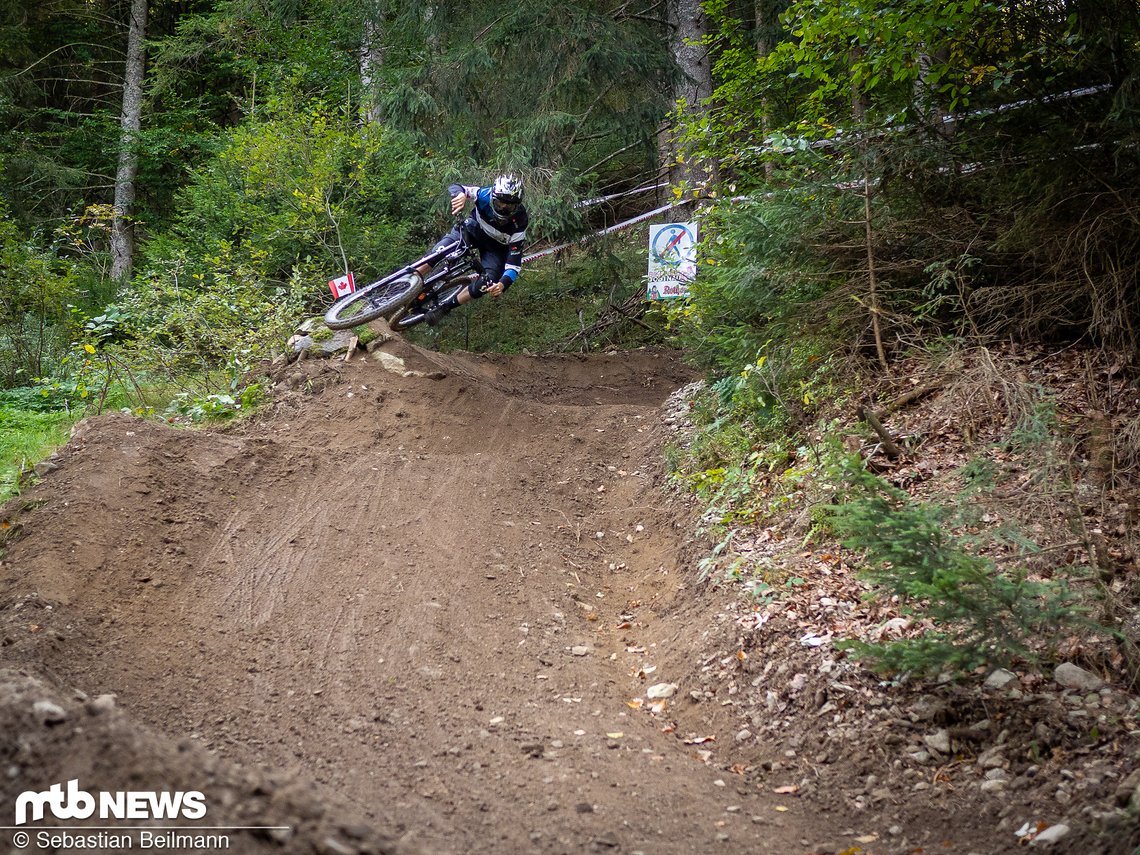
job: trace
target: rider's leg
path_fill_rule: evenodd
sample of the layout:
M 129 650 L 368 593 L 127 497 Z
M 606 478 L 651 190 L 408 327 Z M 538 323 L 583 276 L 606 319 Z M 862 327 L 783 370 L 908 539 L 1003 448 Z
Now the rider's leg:
M 486 282 L 489 286 L 502 280 L 505 268 L 508 248 L 501 244 L 490 242 L 481 247 L 481 263 L 484 271 Z
M 477 296 L 481 295 L 480 289 L 482 284 L 481 280 L 477 280 L 466 287 L 459 289 L 456 293 L 441 301 L 437 310 L 438 314 L 435 318 L 435 322 L 444 314 L 460 306 L 468 303 Z M 429 314 L 428 320 L 430 324 L 434 320 Z
M 483 244 L 480 248 L 480 259 L 486 277 L 485 281 L 489 283 L 497 282 L 501 279 L 505 266 L 505 248 L 500 249 L 498 245 L 494 244 L 490 246 Z M 482 295 L 483 280 L 478 280 L 466 288 L 460 290 L 452 299 L 446 300 L 441 304 L 441 309 L 446 312 L 460 305 L 465 305 Z
M 427 321 L 433 325 L 438 323 L 443 314 L 482 296 L 484 282 L 496 282 L 501 279 L 505 266 L 507 248 L 477 233 L 467 233 L 468 244 L 477 247 L 480 253 L 480 262 L 485 275 L 441 302 L 437 309 L 428 313 Z
M 482 295 L 483 279 L 480 278 L 461 288 L 455 293 L 441 301 L 437 307 L 427 312 L 426 319 L 429 324 L 433 326 L 439 322 L 443 315 L 461 305 L 465 305 Z
M 438 307 L 428 313 L 427 318 L 429 324 L 434 325 L 439 322 L 443 315 L 459 306 L 468 304 L 474 299 L 482 296 L 482 290 L 485 280 L 482 278 L 478 278 L 439 303 Z

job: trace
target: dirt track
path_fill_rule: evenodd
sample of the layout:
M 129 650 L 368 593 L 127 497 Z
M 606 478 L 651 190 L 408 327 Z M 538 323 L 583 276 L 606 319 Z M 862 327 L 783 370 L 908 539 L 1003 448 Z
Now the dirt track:
M 56 470 L 26 497 L 41 504 L 18 515 L 20 530 L 1 565 L 10 661 L 92 695 L 115 693 L 121 709 L 148 728 L 195 741 L 226 761 L 299 773 L 321 784 L 319 798 L 410 845 L 441 852 L 793 852 L 831 849 L 827 820 L 776 813 L 781 798 L 701 761 L 694 746 L 660 730 L 661 721 L 626 705 L 651 683 L 670 682 L 667 655 L 655 645 L 701 628 L 671 606 L 689 570 L 677 565 L 682 546 L 650 478 L 661 451 L 650 441 L 661 402 L 689 375 L 671 356 L 648 353 L 555 358 L 440 356 L 394 342 L 384 347 L 429 376 L 400 376 L 370 361 L 296 364 L 275 403 L 258 421 L 222 433 L 178 430 L 120 415 L 84 422 Z M 25 637 L 27 621 L 11 609 L 31 592 L 53 607 L 51 644 Z M 52 782 L 22 777 L 8 792 Z

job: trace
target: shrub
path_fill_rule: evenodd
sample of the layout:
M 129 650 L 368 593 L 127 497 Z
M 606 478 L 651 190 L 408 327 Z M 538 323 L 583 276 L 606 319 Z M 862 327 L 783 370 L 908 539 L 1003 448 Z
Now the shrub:
M 236 255 L 224 250 L 212 259 L 216 265 L 206 273 L 194 271 L 194 264 L 184 256 L 173 259 L 161 267 L 154 267 L 136 281 L 135 289 L 120 300 L 121 313 L 127 317 L 136 344 L 129 346 L 132 362 L 173 372 L 208 371 L 241 354 L 252 356 L 268 354 L 274 347 L 281 347 L 302 314 L 309 290 L 309 281 L 297 274 L 287 282 L 268 286 L 259 279 L 258 272 Z
M 191 273 L 208 274 L 219 256 L 231 258 L 231 264 L 247 268 L 253 277 L 249 287 L 282 285 L 300 269 L 312 274 L 319 295 L 325 296 L 324 281 L 349 266 L 361 279 L 404 262 L 405 243 L 420 244 L 437 231 L 437 224 L 423 221 L 443 191 L 429 181 L 426 165 L 406 138 L 379 125 L 358 126 L 352 113 L 320 104 L 299 104 L 282 95 L 259 118 L 232 130 L 218 154 L 195 174 L 180 198 L 180 214 L 170 233 L 157 241 L 151 256 L 161 263 L 180 255 L 191 261 Z
M 0 203 L 0 386 L 22 385 L 49 370 L 67 347 L 66 304 L 76 296 L 75 268 L 50 252 L 39 249 L 23 237 Z
M 1032 581 L 1020 570 L 1004 571 L 980 551 L 982 540 L 953 534 L 959 520 L 954 509 L 917 501 L 865 469 L 858 457 L 847 457 L 833 473 L 841 488 L 840 501 L 829 508 L 827 523 L 843 540 L 845 546 L 865 554 L 866 574 L 884 596 L 896 596 L 910 612 L 933 623 L 935 629 L 918 638 L 875 644 L 847 641 L 848 646 L 886 670 L 924 673 L 973 668 L 984 663 L 1007 664 L 1014 657 L 1034 658 L 1067 627 L 1083 620 L 1065 581 Z M 1006 532 L 990 531 L 990 540 L 1012 539 Z

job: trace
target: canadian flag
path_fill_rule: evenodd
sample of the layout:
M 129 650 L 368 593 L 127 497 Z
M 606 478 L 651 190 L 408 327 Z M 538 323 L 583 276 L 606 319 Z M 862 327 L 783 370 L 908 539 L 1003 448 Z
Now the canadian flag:
M 355 288 L 353 273 L 349 272 L 343 276 L 333 279 L 329 281 L 329 286 L 335 299 L 338 299 L 354 292 Z

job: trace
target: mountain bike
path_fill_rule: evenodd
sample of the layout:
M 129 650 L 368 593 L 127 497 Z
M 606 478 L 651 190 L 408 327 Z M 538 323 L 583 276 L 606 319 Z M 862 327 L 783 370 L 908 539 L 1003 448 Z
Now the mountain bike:
M 405 330 L 426 320 L 445 300 L 475 282 L 482 280 L 484 289 L 488 284 L 478 254 L 464 239 L 461 231 L 461 239 L 444 245 L 396 271 L 337 300 L 326 312 L 323 322 L 331 329 L 348 329 L 384 316 L 393 330 Z M 432 270 L 421 284 L 414 270 L 424 263 L 432 265 Z

